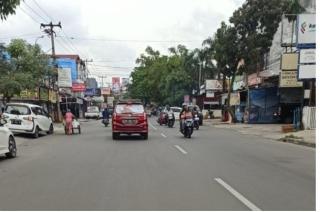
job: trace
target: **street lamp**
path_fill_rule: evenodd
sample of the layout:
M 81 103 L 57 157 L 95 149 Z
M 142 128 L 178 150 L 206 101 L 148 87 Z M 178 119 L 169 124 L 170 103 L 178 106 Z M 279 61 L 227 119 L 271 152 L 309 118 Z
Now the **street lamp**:
M 44 35 L 37 37 L 35 41 L 35 45 L 36 45 L 39 39 L 44 38 Z

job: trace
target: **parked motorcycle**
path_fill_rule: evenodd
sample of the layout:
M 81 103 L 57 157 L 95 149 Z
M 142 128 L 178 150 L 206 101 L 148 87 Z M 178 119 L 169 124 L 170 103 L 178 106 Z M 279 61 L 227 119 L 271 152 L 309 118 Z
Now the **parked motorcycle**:
M 182 130 L 182 135 L 183 133 L 184 137 L 189 138 L 191 138 L 191 136 L 193 132 L 194 125 L 193 121 L 194 123 L 193 119 L 186 119 L 184 125 L 184 126 Z
M 198 114 L 195 114 L 194 117 L 194 128 L 197 130 L 199 130 L 199 126 L 200 126 L 199 122 L 199 118 Z
M 174 126 L 175 120 L 174 113 L 173 112 L 169 112 L 171 113 L 167 114 L 168 123 L 168 127 L 171 128 Z

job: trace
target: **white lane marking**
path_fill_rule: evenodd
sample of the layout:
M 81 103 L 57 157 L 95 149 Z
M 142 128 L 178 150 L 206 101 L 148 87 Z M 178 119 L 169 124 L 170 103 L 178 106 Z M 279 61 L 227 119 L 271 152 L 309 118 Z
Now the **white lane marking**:
M 157 128 L 150 123 L 148 124 L 155 130 L 157 130 Z
M 175 145 L 175 146 L 181 153 L 186 154 L 188 153 L 182 148 L 178 145 Z
M 227 190 L 232 194 L 245 205 L 251 210 L 254 211 L 261 211 L 261 209 L 259 208 L 247 199 L 241 194 L 234 189 L 220 178 L 215 178 L 215 182 L 216 181 Z
M 161 133 L 161 136 L 165 138 L 167 138 L 167 136 L 165 134 Z

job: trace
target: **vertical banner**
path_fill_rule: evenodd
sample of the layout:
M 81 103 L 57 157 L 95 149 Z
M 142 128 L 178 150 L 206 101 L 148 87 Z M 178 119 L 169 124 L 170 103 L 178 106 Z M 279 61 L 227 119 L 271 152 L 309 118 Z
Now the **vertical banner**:
M 120 90 L 120 77 L 112 77 L 112 90 L 116 93 L 118 93 Z

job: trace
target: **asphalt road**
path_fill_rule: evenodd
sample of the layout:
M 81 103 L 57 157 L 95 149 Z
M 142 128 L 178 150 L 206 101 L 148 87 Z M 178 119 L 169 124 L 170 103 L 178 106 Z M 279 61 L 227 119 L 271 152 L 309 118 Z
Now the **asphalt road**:
M 19 145 L 19 156 L 14 159 L 6 159 L 0 156 L 0 210 L 315 210 L 315 150 L 311 148 L 268 140 L 257 137 L 245 136 L 230 130 L 217 129 L 209 126 L 204 126 L 194 133 L 192 139 L 186 139 L 179 133 L 177 127 L 171 129 L 159 126 L 155 123 L 155 119 L 151 119 L 149 129 L 149 141 L 143 140 L 138 137 L 125 137 L 114 142 L 111 137 L 111 127 L 104 128 L 99 121 L 90 121 L 82 124 L 82 135 L 65 136 L 60 131 L 51 136 L 44 136 L 35 140 L 31 138 L 17 137 Z

